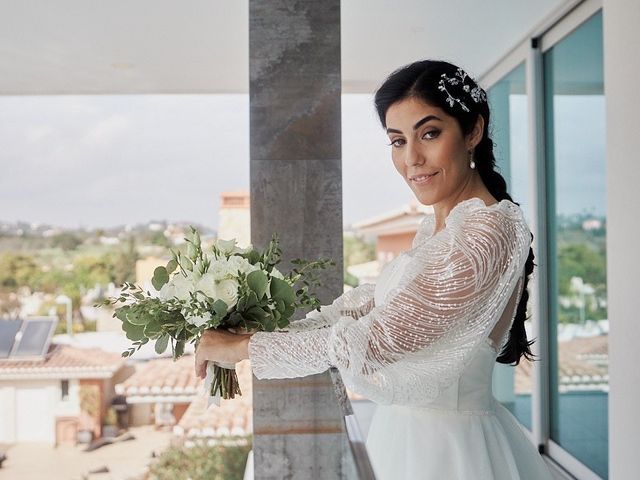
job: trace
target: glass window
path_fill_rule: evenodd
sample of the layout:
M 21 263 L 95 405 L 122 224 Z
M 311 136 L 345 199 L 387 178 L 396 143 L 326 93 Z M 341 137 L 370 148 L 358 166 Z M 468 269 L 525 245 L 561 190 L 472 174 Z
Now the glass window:
M 528 133 L 527 98 L 525 70 L 525 64 L 523 62 L 488 90 L 488 96 L 491 110 L 492 122 L 490 134 L 493 141 L 497 167 L 507 182 L 508 190 L 514 201 L 520 204 L 526 214 L 528 210 L 528 182 L 527 137 Z M 497 363 L 494 372 L 494 393 L 497 399 L 515 415 L 522 424 L 531 429 L 532 368 L 529 362 L 523 360 L 517 368 Z M 530 333 L 530 322 L 525 323 Z
M 607 337 L 608 331 L 606 265 L 606 213 L 605 104 L 603 80 L 602 15 L 599 12 L 544 54 L 546 151 L 548 177 L 547 182 L 550 277 L 550 393 L 551 439 L 600 476 L 607 479 L 608 463 L 608 358 Z
M 69 380 L 61 380 L 61 400 L 66 402 L 69 398 Z

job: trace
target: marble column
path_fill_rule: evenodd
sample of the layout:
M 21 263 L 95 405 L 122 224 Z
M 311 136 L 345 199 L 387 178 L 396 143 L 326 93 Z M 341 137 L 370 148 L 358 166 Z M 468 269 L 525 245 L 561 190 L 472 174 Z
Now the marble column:
M 340 0 L 249 0 L 250 64 L 250 139 L 251 227 L 253 245 L 264 247 L 275 232 L 279 235 L 285 256 L 283 268 L 288 269 L 292 258 L 333 258 L 337 266 L 323 274 L 324 287 L 317 292 L 325 304 L 342 293 L 342 230 Z M 344 450 L 342 420 L 329 375 L 324 374 L 306 378 L 277 381 L 254 381 L 254 471 L 256 479 L 343 478 L 343 454 Z

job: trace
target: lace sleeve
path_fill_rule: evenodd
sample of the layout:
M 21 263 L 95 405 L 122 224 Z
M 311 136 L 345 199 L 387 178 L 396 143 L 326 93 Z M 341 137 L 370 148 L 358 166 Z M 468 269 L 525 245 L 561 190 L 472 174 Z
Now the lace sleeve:
M 305 318 L 291 322 L 288 328 L 274 333 L 287 332 L 297 332 L 326 327 L 333 325 L 343 316 L 347 316 L 357 319 L 365 315 L 374 308 L 374 297 L 375 285 L 370 283 L 362 284 L 346 292 L 340 296 L 330 305 L 322 306 L 319 311 L 313 310 L 307 314 Z
M 252 337 L 249 346 L 255 376 L 280 378 L 318 373 L 333 365 L 338 368 L 346 385 L 353 390 L 379 403 L 418 404 L 437 397 L 440 391 L 456 379 L 479 345 L 485 340 L 500 317 L 522 273 L 527 256 L 531 237 L 519 207 L 509 202 L 502 202 L 497 206 L 485 207 L 478 198 L 457 205 L 447 220 L 447 228 L 421 244 L 409 254 L 412 258 L 396 288 L 388 293 L 382 305 L 376 306 L 358 321 L 344 316 L 329 328 L 308 332 L 281 334 L 258 333 Z

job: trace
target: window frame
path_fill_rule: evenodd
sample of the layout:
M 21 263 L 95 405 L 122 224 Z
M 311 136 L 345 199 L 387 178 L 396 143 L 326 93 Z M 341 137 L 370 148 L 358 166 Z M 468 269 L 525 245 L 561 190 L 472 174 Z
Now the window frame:
M 525 81 L 528 100 L 528 170 L 529 174 L 528 189 L 530 204 L 526 212 L 534 237 L 533 247 L 538 258 L 548 258 L 549 243 L 552 239 L 548 232 L 548 224 L 547 179 L 553 174 L 547 161 L 545 138 L 545 111 L 543 54 L 564 39 L 591 17 L 601 11 L 603 6 L 602 0 L 573 0 L 563 5 L 527 33 L 525 37 L 481 76 L 479 80 L 487 90 L 494 86 L 520 64 L 524 62 L 526 75 Z M 536 339 L 532 352 L 541 359 L 533 364 L 533 381 L 531 422 L 532 430 L 522 429 L 538 450 L 573 476 L 590 480 L 601 478 L 550 438 L 550 376 L 549 353 L 551 348 L 558 348 L 549 340 L 550 301 L 550 291 L 549 262 L 539 262 L 536 275 L 532 278 L 529 285 L 532 317 L 538 319 L 533 326 L 533 335 Z

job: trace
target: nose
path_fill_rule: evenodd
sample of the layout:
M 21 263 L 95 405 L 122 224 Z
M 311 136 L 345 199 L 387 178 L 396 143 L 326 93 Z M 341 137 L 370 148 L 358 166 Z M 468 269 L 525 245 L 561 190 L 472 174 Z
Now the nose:
M 408 143 L 405 152 L 406 152 L 405 161 L 406 166 L 410 167 L 417 165 L 422 165 L 425 160 L 422 152 L 418 146 L 414 143 Z

